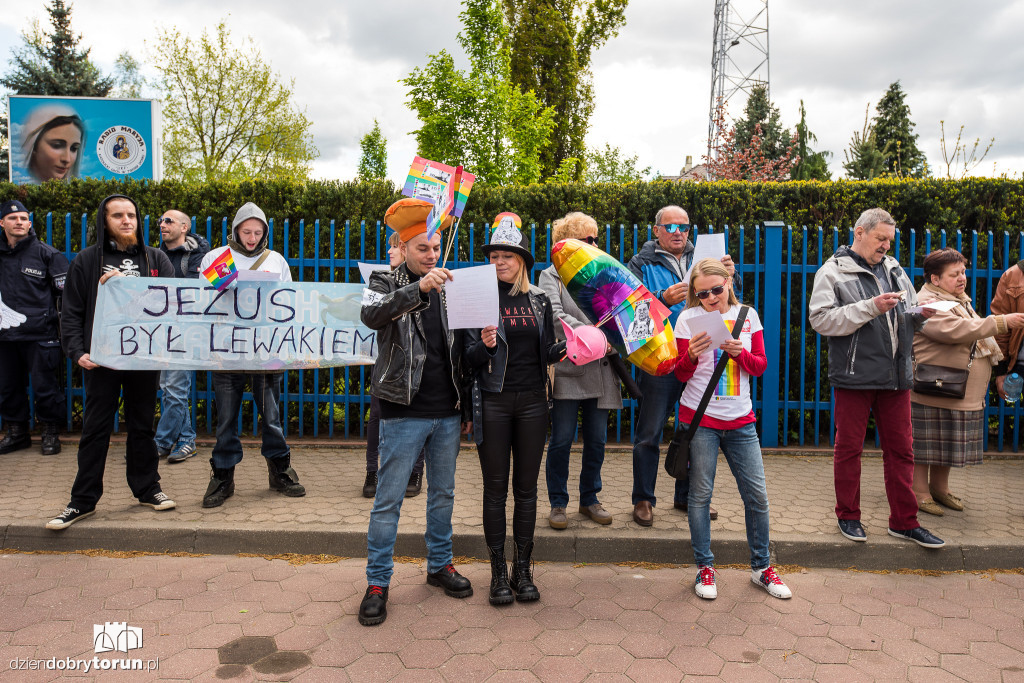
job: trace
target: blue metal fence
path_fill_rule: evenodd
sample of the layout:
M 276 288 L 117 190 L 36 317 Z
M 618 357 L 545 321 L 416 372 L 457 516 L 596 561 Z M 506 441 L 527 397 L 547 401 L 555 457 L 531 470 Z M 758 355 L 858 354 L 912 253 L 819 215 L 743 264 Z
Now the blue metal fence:
M 694 232 L 724 232 L 730 252 L 743 279 L 743 299 L 761 313 L 770 370 L 752 386 L 763 446 L 823 446 L 831 443 L 834 435 L 833 404 L 827 381 L 827 344 L 808 326 L 806 312 L 815 272 L 841 244 L 853 241 L 850 228 L 795 228 L 769 220 L 762 225 L 695 228 Z M 359 282 L 358 262 L 386 262 L 386 231 L 381 223 L 283 221 L 271 222 L 270 245 L 285 255 L 297 280 Z M 366 389 L 370 369 L 363 367 L 289 371 L 282 393 L 286 432 L 300 436 L 364 438 L 369 399 Z M 920 262 L 931 249 L 954 246 L 968 256 L 968 291 L 981 315 L 986 315 L 1000 274 L 1022 256 L 1022 235 L 990 232 L 898 231 L 892 252 L 919 285 L 923 276 Z M 991 392 L 988 403 L 989 449 L 1017 451 L 1020 443 L 1020 406 L 1007 406 Z M 624 263 L 651 234 L 651 226 L 606 226 L 598 239 L 603 248 Z M 56 234 L 69 258 L 74 258 L 73 246 L 87 243 L 87 216 L 56 218 L 46 215 L 44 240 L 53 245 Z M 215 432 L 211 373 L 199 372 L 192 386 L 192 412 L 199 431 Z M 479 245 L 485 243 L 490 229 L 469 225 L 449 266 L 459 268 L 484 262 Z M 83 394 L 80 376 L 67 361 L 67 425 L 70 430 L 80 425 Z M 611 418 L 609 440 L 630 441 L 637 403 L 629 398 Z M 550 265 L 551 226 L 533 226 L 531 244 L 537 258 L 531 280 Z M 230 219 L 209 217 L 192 225 L 214 245 L 226 244 Z M 255 434 L 258 421 L 250 393 L 245 395 L 239 421 L 241 431 Z M 152 221 L 146 216 L 142 225 L 148 241 Z

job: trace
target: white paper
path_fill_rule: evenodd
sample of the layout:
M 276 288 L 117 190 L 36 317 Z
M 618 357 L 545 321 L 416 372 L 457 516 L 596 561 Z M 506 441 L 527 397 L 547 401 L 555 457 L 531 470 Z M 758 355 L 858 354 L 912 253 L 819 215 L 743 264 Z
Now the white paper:
M 909 308 L 908 313 L 920 313 L 926 308 L 941 312 L 950 311 L 958 305 L 958 302 L 950 301 L 936 301 Z
M 360 262 L 358 262 L 358 265 L 362 280 L 364 283 L 368 284 L 371 273 L 378 270 L 390 270 L 390 264 L 371 264 Z
M 277 282 L 281 281 L 281 274 L 277 272 L 264 271 L 244 269 L 245 270 L 238 270 L 237 282 L 251 281 L 262 282 Z
M 447 305 L 448 325 L 450 329 L 481 329 L 488 326 L 499 324 L 498 286 L 495 266 L 490 264 L 475 267 L 453 270 L 453 280 L 445 282 L 444 288 Z
M 696 238 L 691 266 L 687 271 L 684 278 L 684 282 L 689 282 L 690 272 L 694 264 L 705 258 L 712 258 L 719 260 L 727 254 L 726 248 L 725 233 L 709 233 L 700 235 Z
M 712 311 L 705 314 L 687 318 L 683 320 L 690 332 L 690 338 L 696 337 L 701 332 L 707 332 L 711 340 L 711 349 L 719 349 L 721 344 L 732 339 L 733 335 L 726 326 L 722 314 L 718 311 Z

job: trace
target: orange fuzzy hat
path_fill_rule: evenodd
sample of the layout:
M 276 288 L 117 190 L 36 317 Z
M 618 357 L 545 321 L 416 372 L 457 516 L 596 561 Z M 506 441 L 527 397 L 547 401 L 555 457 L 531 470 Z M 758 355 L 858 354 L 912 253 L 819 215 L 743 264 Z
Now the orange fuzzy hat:
M 395 202 L 387 209 L 384 220 L 386 225 L 399 233 L 399 237 L 404 243 L 418 235 L 426 232 L 426 219 L 432 207 L 431 203 L 424 200 L 412 198 L 404 198 Z M 439 230 L 443 230 L 451 225 L 453 219 L 450 215 L 445 218 Z

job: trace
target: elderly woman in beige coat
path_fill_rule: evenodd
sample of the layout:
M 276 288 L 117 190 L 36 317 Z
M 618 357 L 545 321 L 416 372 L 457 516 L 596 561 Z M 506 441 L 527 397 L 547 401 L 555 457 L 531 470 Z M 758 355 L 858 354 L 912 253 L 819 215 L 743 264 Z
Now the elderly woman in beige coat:
M 609 410 L 619 409 L 622 405 L 619 381 L 606 357 L 578 367 L 566 359 L 555 365 L 551 435 L 548 449 L 545 472 L 550 505 L 549 524 L 553 529 L 565 529 L 567 524 L 569 454 L 576 432 L 578 415 L 582 414 L 581 436 L 583 441 L 582 459 L 579 483 L 579 513 L 600 524 L 609 524 L 613 519 L 597 498 L 602 488 L 601 472 L 605 451 Z M 557 338 L 560 342 L 565 338 L 560 319 L 573 328 L 593 324 L 577 306 L 560 280 L 552 265 L 541 273 L 539 283 L 551 303 Z M 581 212 L 573 212 L 553 223 L 553 239 L 555 243 L 567 239 L 578 239 L 593 244 L 597 243 L 598 226 L 593 218 Z M 607 346 L 607 353 L 617 353 L 611 346 Z
M 991 315 L 982 319 L 974 310 L 966 293 L 966 259 L 956 249 L 946 248 L 929 253 L 923 261 L 925 284 L 918 293 L 919 305 L 937 302 L 953 302 L 957 304 L 952 310 L 935 313 L 915 336 L 913 347 L 915 363 L 969 370 L 965 396 L 960 399 L 912 393 L 913 444 L 915 465 L 913 487 L 921 511 L 938 516 L 944 515 L 941 505 L 954 510 L 963 510 L 963 502 L 949 490 L 950 468 L 981 464 L 985 441 L 984 413 L 992 367 L 1003 358 L 992 335 L 1005 333 L 1008 329 L 1024 327 L 1024 314 Z

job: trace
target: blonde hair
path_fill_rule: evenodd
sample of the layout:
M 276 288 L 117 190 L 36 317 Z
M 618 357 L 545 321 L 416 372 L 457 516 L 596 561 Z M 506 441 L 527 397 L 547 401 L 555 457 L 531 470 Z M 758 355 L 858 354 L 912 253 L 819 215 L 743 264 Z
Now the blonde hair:
M 727 269 L 719 260 L 712 258 L 706 258 L 693 265 L 690 275 L 686 303 L 686 308 L 692 308 L 700 306 L 694 285 L 695 279 L 699 276 L 711 276 L 718 275 L 725 279 L 725 285 L 728 292 L 728 304 L 732 306 L 740 303 L 734 291 L 732 279 Z
M 510 295 L 514 296 L 523 293 L 528 293 L 530 288 L 529 273 L 524 260 L 522 256 L 514 252 L 507 252 L 512 254 L 519 265 L 519 271 L 517 277 L 510 290 Z
M 556 243 L 566 239 L 582 239 L 592 232 L 596 235 L 598 231 L 598 225 L 595 219 L 583 212 L 571 212 L 563 218 L 555 220 L 552 225 L 552 240 Z
M 398 246 L 400 242 L 399 232 L 393 231 L 388 238 L 388 244 L 389 248 Z

